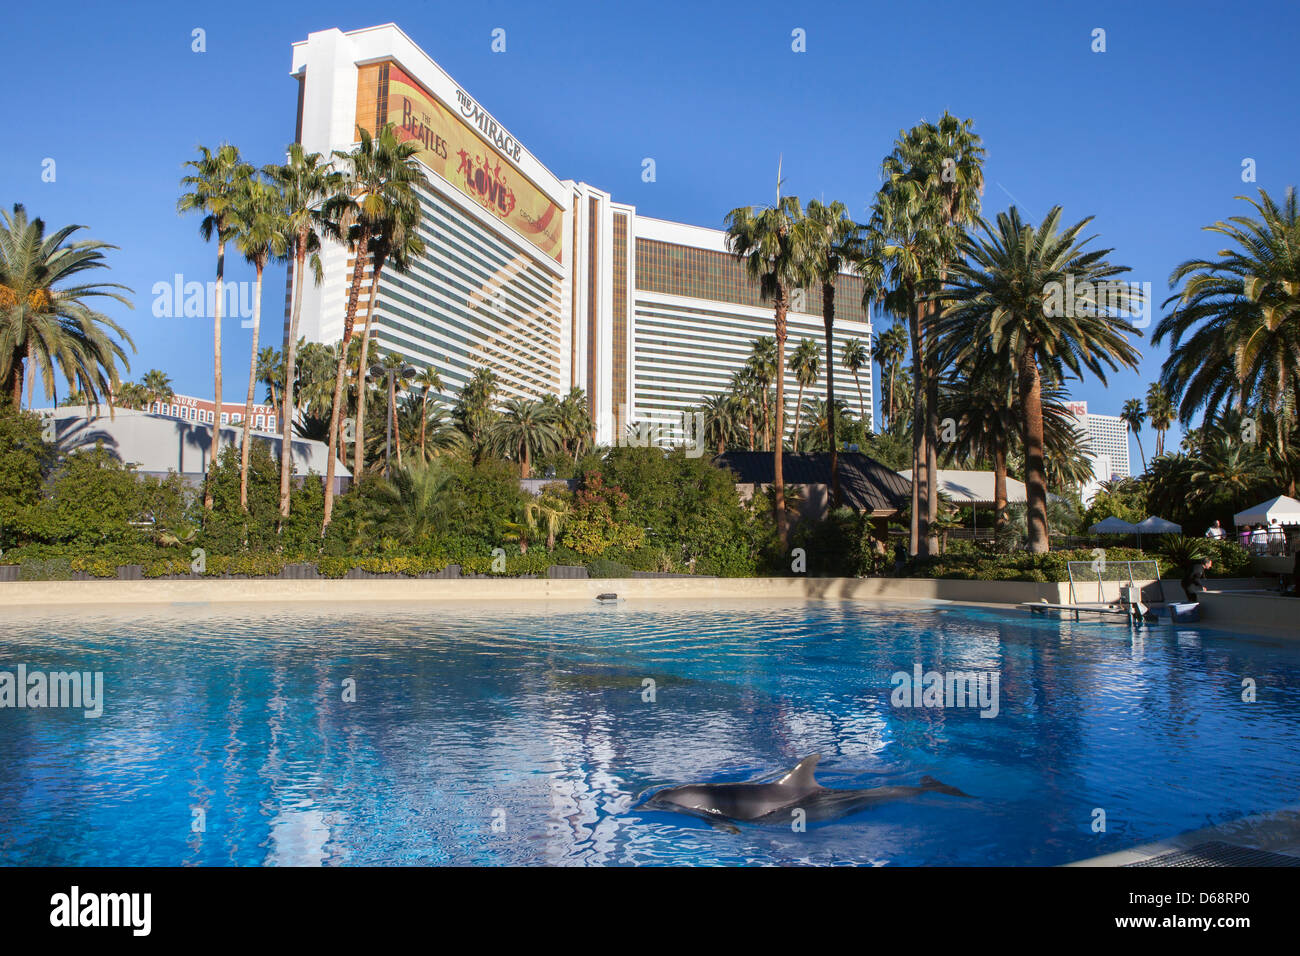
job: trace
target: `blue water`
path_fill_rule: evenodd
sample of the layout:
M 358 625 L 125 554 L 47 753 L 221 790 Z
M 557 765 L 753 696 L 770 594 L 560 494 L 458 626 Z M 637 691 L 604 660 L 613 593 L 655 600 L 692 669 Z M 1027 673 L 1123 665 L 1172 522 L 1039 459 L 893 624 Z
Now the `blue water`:
M 856 863 L 861 864 L 1057 864 L 1300 802 L 1300 646 L 1284 641 L 1157 626 L 1136 643 L 1126 625 L 1064 623 L 941 605 L 886 606 L 846 603 L 720 605 L 705 602 L 675 605 L 442 607 L 416 605 L 262 608 L 194 606 L 12 616 L 0 623 L 0 669 L 103 671 L 104 716 L 88 720 L 75 710 L 0 709 L 0 863 L 47 865 Z M 927 773 L 974 796 L 970 800 L 930 793 L 808 828 L 746 826 L 735 836 L 688 816 L 632 809 L 644 789 L 671 783 L 749 779 L 781 770 L 814 751 L 824 755 L 817 779 L 830 788 L 915 784 Z M 894 708 L 890 675 L 922 669 L 994 671 L 1000 677 L 999 716 L 982 719 L 977 709 Z M 1242 702 L 1242 678 L 1254 679 L 1258 700 Z M 355 680 L 355 703 L 342 700 L 347 679 Z M 1092 830 L 1097 808 L 1105 810 L 1105 832 Z M 653 702 L 643 700 L 645 678 L 655 681 Z

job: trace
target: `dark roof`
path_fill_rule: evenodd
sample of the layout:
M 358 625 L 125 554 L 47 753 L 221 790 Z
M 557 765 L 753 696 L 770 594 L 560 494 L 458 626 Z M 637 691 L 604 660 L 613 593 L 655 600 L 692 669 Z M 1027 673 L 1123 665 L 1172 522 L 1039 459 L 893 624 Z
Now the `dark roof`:
M 911 488 L 910 481 L 867 455 L 856 452 L 839 452 L 839 465 L 841 492 L 844 503 L 856 510 L 870 512 L 899 510 L 910 500 Z M 727 467 L 735 474 L 737 483 L 769 485 L 774 481 L 773 453 L 768 452 L 730 451 L 714 458 L 714 465 Z M 783 454 L 783 476 L 786 484 L 830 484 L 830 456 L 829 452 L 809 453 L 787 453 Z

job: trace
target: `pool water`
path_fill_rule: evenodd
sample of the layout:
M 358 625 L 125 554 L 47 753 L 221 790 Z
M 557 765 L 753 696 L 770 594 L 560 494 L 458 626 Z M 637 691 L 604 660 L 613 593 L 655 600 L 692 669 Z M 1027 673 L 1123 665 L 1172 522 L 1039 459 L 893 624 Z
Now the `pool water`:
M 11 615 L 0 624 L 0 670 L 103 671 L 103 716 L 91 720 L 75 709 L 0 709 L 0 863 L 41 865 L 676 864 L 1056 865 L 1300 802 L 1300 645 L 1166 625 L 1132 631 L 1125 625 L 1037 620 L 1006 612 L 932 604 L 693 602 L 676 604 L 265 607 L 196 605 Z M 817 781 L 835 789 L 917 784 L 928 774 L 971 795 L 970 800 L 930 792 L 823 823 L 742 827 L 733 835 L 687 815 L 635 809 L 640 794 L 665 784 L 751 779 L 781 771 L 815 751 L 823 754 Z M 891 674 L 922 671 L 973 671 L 998 675 L 998 714 L 990 719 L 972 707 L 895 707 Z M 1253 681 L 1255 701 L 1242 701 L 1244 679 Z

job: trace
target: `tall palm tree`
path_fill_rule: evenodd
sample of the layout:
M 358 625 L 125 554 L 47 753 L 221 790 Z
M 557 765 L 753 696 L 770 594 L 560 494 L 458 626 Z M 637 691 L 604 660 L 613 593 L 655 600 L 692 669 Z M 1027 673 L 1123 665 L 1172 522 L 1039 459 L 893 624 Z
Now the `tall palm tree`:
M 789 524 L 785 504 L 785 486 L 783 473 L 785 348 L 790 289 L 805 287 L 812 278 L 811 264 L 813 257 L 806 231 L 794 228 L 802 216 L 802 210 L 797 197 L 780 197 L 779 186 L 776 206 L 756 210 L 752 206 L 733 209 L 726 217 L 728 250 L 741 261 L 750 280 L 758 285 L 761 300 L 773 302 L 776 352 L 775 384 L 774 475 L 775 507 L 780 550 L 786 554 L 789 546 Z
M 894 387 L 897 369 L 907 354 L 908 342 L 908 331 L 899 323 L 894 323 L 886 330 L 876 335 L 874 358 L 881 368 L 882 376 L 888 379 L 888 393 L 886 401 L 886 412 L 888 420 L 888 427 L 892 429 L 894 425 L 895 399 Z
M 149 410 L 153 399 L 148 390 L 143 384 L 134 382 L 124 382 L 111 397 L 110 401 L 116 406 L 125 408 Z M 86 398 L 75 393 L 68 398 L 78 397 L 78 401 L 74 402 L 68 401 L 67 404 L 83 404 Z
M 949 263 L 956 259 L 967 226 L 978 219 L 983 182 L 984 148 L 969 119 L 961 120 L 945 111 L 936 123 L 924 122 L 900 134 L 882 165 L 883 184 L 876 197 L 868 230 L 867 251 L 860 259 L 860 268 L 890 313 L 908 316 L 912 330 L 913 394 L 913 510 L 912 549 L 919 553 L 932 554 L 938 547 L 938 537 L 928 526 L 939 511 L 937 471 L 939 428 L 939 381 L 942 370 L 931 356 L 941 303 L 932 293 L 942 288 Z
M 68 241 L 83 225 L 66 226 L 46 237 L 43 219 L 29 220 L 22 204 L 14 204 L 12 215 L 1 211 L 0 234 L 0 394 L 10 398 L 15 410 L 21 407 L 25 357 L 28 361 L 27 373 L 34 380 L 39 370 L 47 397 L 55 399 L 55 368 L 62 372 L 70 392 L 82 392 L 88 405 L 98 407 L 100 395 L 110 398 L 120 383 L 117 362 L 129 367 L 122 344 L 133 345 L 129 335 L 109 317 L 95 310 L 90 300 L 106 297 L 132 307 L 123 293 L 132 291 L 117 283 L 82 282 L 81 272 L 108 267 L 104 252 L 117 247 L 95 240 Z
M 1132 398 L 1125 401 L 1119 418 L 1127 425 L 1129 430 L 1136 438 L 1143 464 L 1143 472 L 1146 472 L 1146 461 L 1140 435 L 1141 429 L 1146 420 L 1146 414 L 1141 399 Z
M 340 191 L 341 175 L 318 153 L 307 153 L 299 143 L 289 145 L 286 164 L 265 166 L 264 173 L 278 188 L 283 198 L 286 232 L 289 238 L 288 254 L 292 260 L 293 296 L 290 322 L 285 334 L 284 383 L 283 407 L 281 411 L 280 512 L 282 520 L 289 516 L 291 504 L 290 483 L 292 462 L 291 445 L 292 425 L 297 415 L 297 351 L 299 343 L 298 329 L 301 315 L 304 277 L 310 267 L 316 285 L 322 281 L 323 273 L 319 253 L 326 215 L 325 202 Z
M 237 248 L 255 269 L 255 294 L 249 366 L 249 378 L 242 426 L 240 478 L 240 508 L 247 513 L 248 472 L 251 449 L 251 434 L 256 387 L 259 377 L 259 345 L 263 275 L 268 262 L 282 260 L 287 252 L 289 239 L 282 197 L 277 187 L 261 179 L 250 177 L 244 183 L 234 205 L 232 220 L 233 226 L 232 234 Z
M 224 267 L 226 242 L 231 238 L 236 207 L 246 183 L 253 175 L 253 167 L 242 160 L 237 148 L 229 144 L 223 144 L 214 152 L 200 145 L 198 158 L 184 164 L 194 171 L 180 180 L 184 191 L 177 202 L 177 211 L 181 214 L 192 211 L 201 213 L 200 234 L 206 242 L 216 236 L 217 258 L 214 315 L 214 409 L 222 409 L 222 370 L 221 327 L 224 305 Z M 212 476 L 218 461 L 221 418 L 219 413 L 214 415 L 211 429 L 208 479 L 205 483 L 204 508 L 210 511 L 213 505 Z
M 1300 210 L 1294 188 L 1289 188 L 1281 205 L 1261 188 L 1259 199 L 1236 197 L 1249 203 L 1256 214 L 1236 216 L 1204 228 L 1229 240 L 1230 246 L 1219 251 L 1215 259 L 1189 259 L 1173 269 L 1170 287 L 1180 287 L 1163 304 L 1175 306 L 1157 325 L 1152 342 L 1170 341 L 1170 355 L 1162 367 L 1161 382 L 1179 402 L 1179 417 L 1186 425 L 1201 408 L 1209 418 L 1234 403 L 1240 411 L 1256 401 L 1281 420 L 1287 401 L 1294 401 L 1300 369 Z
M 825 346 L 824 362 L 827 378 L 826 413 L 827 443 L 831 455 L 832 505 L 837 507 L 841 501 L 838 456 L 838 429 L 836 419 L 841 403 L 836 401 L 834 390 L 834 368 L 833 331 L 836 303 L 836 283 L 843 268 L 861 255 L 860 226 L 849 217 L 847 207 L 837 200 L 827 205 L 811 199 L 801 224 L 810 231 L 809 245 L 812 250 L 810 260 L 815 279 L 821 283 Z M 799 436 L 796 431 L 796 449 Z
M 586 395 L 581 388 L 573 387 L 559 403 L 559 425 L 566 450 L 575 462 L 594 444 L 594 428 Z
M 500 419 L 492 427 L 492 443 L 499 453 L 511 455 L 520 463 L 522 479 L 530 477 L 531 462 L 534 458 L 554 452 L 560 446 L 560 431 L 558 427 L 558 415 L 554 407 L 543 402 L 512 398 L 505 402 Z
M 333 506 L 333 482 L 339 435 L 348 346 L 354 330 L 363 275 L 368 264 L 372 271 L 372 290 L 384 261 L 393 250 L 403 248 L 403 243 L 384 231 L 418 218 L 419 200 L 414 187 L 427 182 L 415 157 L 421 147 L 417 140 L 399 141 L 391 122 L 373 136 L 367 130 L 359 129 L 360 144 L 350 153 L 336 151 L 333 156 L 344 166 L 341 190 L 327 202 L 326 220 L 334 237 L 347 241 L 355 256 L 344 318 L 343 344 L 336 373 L 324 505 L 323 528 L 331 522 Z M 357 421 L 358 446 L 364 444 L 363 421 Z M 370 350 L 364 347 L 360 355 L 367 356 Z M 364 398 L 358 404 L 359 411 L 363 408 Z
M 752 366 L 748 363 L 732 374 L 728 394 L 735 409 L 737 417 L 744 420 L 744 429 L 749 450 L 754 452 L 756 443 L 756 431 L 754 421 L 755 412 L 758 407 L 758 387 Z
M 476 462 L 490 449 L 492 428 L 498 417 L 494 407 L 499 385 L 495 373 L 485 367 L 479 366 L 462 388 L 452 414 L 465 436 L 472 459 Z
M 1151 424 L 1157 435 L 1156 458 L 1164 454 L 1165 434 L 1173 423 L 1176 415 L 1172 399 L 1165 387 L 1160 382 L 1153 382 L 1148 389 L 1146 399 L 1146 413 Z
M 866 417 L 865 406 L 865 399 L 862 391 L 859 374 L 861 369 L 868 366 L 871 360 L 869 351 L 864 345 L 861 340 L 855 337 L 849 339 L 843 344 L 841 358 L 843 367 L 853 375 L 859 396 L 860 405 L 859 409 L 860 417 L 865 421 Z
M 802 415 L 804 389 L 815 385 L 820 375 L 820 357 L 818 345 L 811 339 L 802 339 L 792 354 L 791 365 L 798 387 L 796 409 L 800 410 L 799 415 Z M 793 450 L 797 453 L 799 449 L 799 434 L 798 421 L 796 421 Z
M 942 297 L 948 302 L 940 328 L 943 339 L 968 343 L 953 353 L 958 362 L 984 347 L 1007 363 L 1015 372 L 1022 423 L 1030 552 L 1049 551 L 1044 441 L 1042 369 L 1064 370 L 1080 378 L 1085 367 L 1105 383 L 1104 366 L 1137 368 L 1138 353 L 1126 337 L 1128 333 L 1141 334 L 1130 322 L 1097 306 L 1097 300 L 1081 292 L 1128 270 L 1105 259 L 1110 250 L 1084 251 L 1088 240 L 1079 238 L 1090 217 L 1062 230 L 1060 206 L 1050 210 L 1040 227 L 1025 224 L 1016 207 L 998 215 L 996 225 L 980 220 L 982 236 L 962 238 L 963 261 L 952 263 Z M 1064 310 L 1051 308 L 1052 290 L 1064 288 L 1070 275 L 1081 297 L 1077 307 Z M 1121 282 L 1109 299 L 1115 310 L 1131 313 L 1137 308 L 1137 293 Z
M 368 349 L 374 325 L 372 319 L 380 275 L 386 263 L 399 273 L 405 273 L 412 259 L 424 253 L 424 243 L 416 232 L 420 217 L 419 203 L 399 209 L 393 209 L 390 215 L 374 222 L 374 231 L 370 242 L 371 278 L 367 309 L 363 323 L 362 336 L 362 352 Z M 365 391 L 358 396 L 357 415 L 357 428 L 363 431 L 365 422 Z M 358 444 L 355 454 L 354 468 L 360 466 L 362 445 Z

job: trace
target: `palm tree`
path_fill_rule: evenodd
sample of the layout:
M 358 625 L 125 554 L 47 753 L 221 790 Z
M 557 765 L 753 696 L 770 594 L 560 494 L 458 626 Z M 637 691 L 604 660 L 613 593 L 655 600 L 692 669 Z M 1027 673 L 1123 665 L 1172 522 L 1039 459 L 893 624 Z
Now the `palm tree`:
M 55 399 L 55 368 L 62 372 L 70 392 L 82 392 L 88 405 L 98 407 L 100 395 L 110 398 L 120 383 L 117 362 L 129 367 L 122 344 L 132 345 L 130 336 L 110 318 L 94 309 L 88 301 L 101 296 L 132 306 L 123 293 L 132 291 L 117 283 L 80 282 L 80 272 L 108 267 L 103 252 L 117 247 L 94 240 L 67 241 L 84 225 L 65 226 L 47 237 L 43 219 L 29 220 L 22 204 L 14 204 L 12 215 L 1 212 L 0 233 L 0 395 L 7 396 L 16 410 L 21 407 L 25 357 L 33 381 L 39 369 L 47 398 Z M 78 284 L 66 284 L 75 277 Z
M 820 373 L 820 357 L 818 345 L 811 339 L 802 339 L 791 356 L 791 367 L 798 385 L 796 409 L 802 410 L 804 389 L 815 385 Z M 796 421 L 793 450 L 797 453 L 799 448 L 799 436 L 798 421 Z
M 554 407 L 543 402 L 512 398 L 505 402 L 501 418 L 492 426 L 491 441 L 499 453 L 512 455 L 520 463 L 522 479 L 530 477 L 531 462 L 536 456 L 549 454 L 560 446 L 560 432 L 558 426 L 558 415 Z
M 704 417 L 704 433 L 702 439 L 704 443 L 716 449 L 719 455 L 725 452 L 728 446 L 737 441 L 741 430 L 739 420 L 740 403 L 736 394 L 718 393 L 705 398 L 699 409 Z
M 426 430 L 428 415 L 428 399 L 430 391 L 441 392 L 443 387 L 440 375 L 437 369 L 430 365 L 420 372 L 412 382 L 421 390 L 421 411 L 419 437 L 419 447 L 422 460 L 425 459 Z
M 934 478 L 938 454 L 940 369 L 930 354 L 941 304 L 932 294 L 943 286 L 949 263 L 958 257 L 966 226 L 978 219 L 983 181 L 982 165 L 985 151 L 969 120 L 959 120 L 946 111 L 936 123 L 922 123 L 900 134 L 882 165 L 883 184 L 876 197 L 867 231 L 866 250 L 859 260 L 859 268 L 889 313 L 908 316 L 912 332 L 913 398 L 913 468 L 912 551 L 928 554 L 938 549 L 938 539 L 928 525 L 939 512 L 938 485 Z
M 120 387 L 111 397 L 110 401 L 114 404 L 124 408 L 149 410 L 153 400 L 148 390 L 143 384 L 134 382 L 124 382 Z M 85 403 L 85 397 L 75 394 L 69 398 L 77 397 L 79 401 L 73 402 L 69 401 L 68 404 L 81 404 Z
M 1141 400 L 1136 398 L 1132 398 L 1125 401 L 1119 418 L 1127 425 L 1129 430 L 1136 438 L 1143 464 L 1143 472 L 1146 472 L 1146 461 L 1140 437 L 1140 431 L 1147 418 Z
M 494 407 L 498 386 L 496 375 L 487 367 L 478 367 L 462 388 L 453 412 L 453 416 L 458 426 L 465 435 L 471 456 L 476 463 L 489 450 L 492 428 L 498 417 Z
M 287 252 L 292 262 L 293 288 L 291 317 L 285 338 L 283 407 L 281 412 L 280 511 L 282 521 L 290 515 L 291 439 L 292 424 L 297 415 L 297 365 L 298 331 L 301 314 L 303 278 L 309 267 L 318 286 L 322 280 L 323 272 L 318 253 L 323 226 L 325 202 L 340 191 L 341 177 L 319 153 L 306 153 L 300 143 L 289 145 L 286 164 L 266 166 L 264 173 L 279 188 L 284 204 L 285 228 L 289 241 Z
M 423 254 L 424 244 L 416 232 L 420 216 L 418 204 L 393 211 L 391 215 L 375 222 L 373 235 L 370 243 L 372 272 L 367 309 L 363 323 L 362 338 L 362 352 L 368 348 L 373 327 L 372 318 L 380 275 L 386 263 L 399 273 L 406 273 L 410 260 Z M 364 429 L 365 415 L 365 392 L 359 395 L 357 409 L 357 429 Z M 354 467 L 359 467 L 361 460 L 361 446 L 357 445 Z
M 205 147 L 199 146 L 199 158 L 185 163 L 194 172 L 182 178 L 181 185 L 185 190 L 176 204 L 179 214 L 194 211 L 201 213 L 200 234 L 206 242 L 215 235 L 217 242 L 217 259 L 214 316 L 214 407 L 219 411 L 222 406 L 222 374 L 221 325 L 224 303 L 223 298 L 225 245 L 231 236 L 236 207 L 246 182 L 253 175 L 253 167 L 242 160 L 237 147 L 223 143 L 214 153 Z M 211 430 L 208 479 L 205 483 L 204 508 L 211 511 L 213 501 L 211 477 L 218 461 L 221 420 L 220 414 L 214 414 Z
M 144 405 L 150 405 L 154 402 L 165 404 L 170 403 L 175 394 L 169 376 L 164 372 L 158 369 L 151 369 L 141 379 L 142 398 Z
M 772 418 L 771 387 L 777 375 L 777 350 L 775 338 L 763 336 L 754 340 L 750 354 L 746 361 L 749 381 L 754 395 L 758 400 L 764 437 L 763 450 L 769 452 L 772 448 Z
M 259 346 L 263 276 L 266 265 L 272 260 L 282 260 L 287 252 L 289 238 L 282 196 L 277 188 L 263 180 L 249 177 L 235 200 L 232 218 L 232 233 L 236 246 L 255 270 L 255 294 L 247 394 L 242 425 L 240 479 L 240 508 L 247 513 L 248 472 L 251 449 L 251 433 L 256 385 L 259 379 Z
M 981 219 L 982 238 L 963 237 L 964 261 L 952 263 L 942 297 L 949 302 L 939 331 L 946 341 L 968 343 L 953 353 L 959 361 L 985 347 L 1009 365 L 1017 376 L 1017 399 L 1022 417 L 1029 547 L 1034 554 L 1049 551 L 1044 441 L 1042 369 L 1064 370 L 1080 378 L 1085 367 L 1105 383 L 1103 364 L 1114 370 L 1121 365 L 1135 369 L 1139 355 L 1125 334 L 1140 334 L 1128 321 L 1097 306 L 1097 298 L 1083 293 L 1127 270 L 1106 260 L 1109 250 L 1084 251 L 1087 240 L 1078 237 L 1091 218 L 1061 230 L 1061 207 L 1053 207 L 1039 228 L 1025 224 L 1015 206 L 997 216 L 996 227 Z M 1115 309 L 1133 313 L 1139 293 L 1119 282 L 1109 300 Z M 1053 290 L 1065 289 L 1067 275 L 1080 295 L 1078 308 L 1053 309 Z
M 748 450 L 755 451 L 756 431 L 754 424 L 754 415 L 758 404 L 757 400 L 758 388 L 753 367 L 748 363 L 731 375 L 729 395 L 738 418 L 743 418 L 745 425 L 744 430 L 747 438 Z
M 1259 492 L 1268 480 L 1267 463 L 1262 453 L 1255 446 L 1234 440 L 1229 436 L 1220 435 L 1207 442 L 1191 463 L 1190 478 L 1194 497 L 1200 501 L 1226 500 L 1234 513 L 1242 508 L 1254 493 Z
M 876 337 L 874 356 L 881 369 L 882 377 L 887 376 L 889 385 L 886 404 L 888 423 L 888 427 L 892 429 L 894 425 L 895 400 L 894 391 L 896 372 L 900 364 L 907 355 L 908 341 L 907 330 L 899 323 L 895 323 Z
M 803 216 L 797 197 L 780 197 L 778 184 L 777 205 L 756 211 L 752 206 L 733 209 L 726 217 L 728 250 L 741 261 L 750 280 L 758 285 L 761 300 L 773 302 L 774 313 L 776 357 L 775 370 L 776 396 L 774 459 L 775 507 L 780 550 L 785 554 L 789 546 L 789 529 L 785 503 L 785 486 L 783 473 L 785 348 L 790 289 L 805 287 L 812 277 L 811 264 L 813 257 L 806 231 L 794 227 Z
M 1172 399 L 1165 387 L 1160 382 L 1153 382 L 1149 387 L 1146 398 L 1146 413 L 1153 428 L 1157 432 L 1156 458 L 1164 454 L 1165 434 L 1175 419 L 1175 411 Z
M 571 512 L 568 500 L 544 490 L 542 494 L 535 498 L 531 498 L 524 503 L 524 519 L 529 531 L 535 533 L 544 527 L 546 531 L 546 546 L 548 553 L 553 552 L 558 534 Z
M 804 438 L 803 445 L 805 451 L 812 452 L 828 451 L 830 438 L 827 429 L 832 416 L 838 424 L 853 421 L 853 414 L 844 401 L 838 398 L 835 403 L 837 407 L 832 409 L 825 400 L 813 399 L 804 404 L 801 411 L 799 429 Z
M 860 404 L 859 412 L 861 419 L 866 420 L 865 400 L 861 387 L 859 375 L 861 369 L 868 366 L 870 362 L 870 352 L 858 338 L 850 338 L 843 344 L 841 359 L 844 368 L 853 375 L 859 396 Z
M 594 428 L 586 395 L 581 388 L 573 387 L 559 403 L 559 425 L 566 450 L 575 462 L 594 444 Z
M 1286 403 L 1294 400 L 1300 366 L 1300 212 L 1294 188 L 1289 188 L 1281 206 L 1261 188 L 1259 200 L 1237 197 L 1253 206 L 1256 216 L 1237 216 L 1204 228 L 1228 239 L 1232 245 L 1219 251 L 1217 259 L 1189 259 L 1173 269 L 1170 287 L 1181 285 L 1164 303 L 1175 308 L 1158 323 L 1152 342 L 1170 339 L 1170 355 L 1162 367 L 1161 382 L 1179 402 L 1179 417 L 1186 425 L 1200 408 L 1208 418 L 1234 403 L 1240 411 L 1255 401 L 1282 420 Z
M 256 366 L 257 381 L 267 386 L 267 398 L 271 407 L 278 410 L 281 405 L 281 396 L 285 378 L 285 364 L 283 354 L 272 346 L 266 346 L 259 351 Z
M 838 432 L 836 417 L 841 404 L 835 400 L 834 379 L 833 329 L 835 314 L 836 283 L 844 266 L 861 255 L 860 227 L 848 215 L 847 207 L 835 200 L 829 206 L 811 199 L 801 224 L 810 231 L 809 244 L 812 251 L 810 258 L 815 279 L 821 283 L 825 345 L 824 359 L 827 377 L 826 413 L 827 442 L 831 456 L 832 506 L 839 506 L 841 499 L 838 460 Z M 796 450 L 798 443 L 798 434 L 796 430 Z
M 326 219 L 333 237 L 347 241 L 355 257 L 344 319 L 343 344 L 336 373 L 325 490 L 323 529 L 332 520 L 334 471 L 346 370 L 347 347 L 351 341 L 356 318 L 363 275 L 368 264 L 372 272 L 372 301 L 367 313 L 367 329 L 373 305 L 373 293 L 382 265 L 390 253 L 404 248 L 405 237 L 394 236 L 393 230 L 410 223 L 412 238 L 420 204 L 414 186 L 427 183 L 415 157 L 421 147 L 417 140 L 398 141 L 392 124 L 386 124 L 375 137 L 361 128 L 359 145 L 350 153 L 336 151 L 333 156 L 345 165 L 341 190 L 326 203 Z M 358 447 L 364 444 L 364 421 L 357 420 Z M 358 413 L 363 414 L 364 398 L 358 397 Z M 364 346 L 360 354 L 367 357 L 370 349 Z M 359 371 L 359 381 L 364 381 L 363 371 Z
M 390 477 L 377 486 L 374 499 L 367 516 L 374 537 L 391 537 L 406 544 L 419 545 L 453 520 L 452 497 L 447 491 L 454 475 L 446 466 L 436 461 L 394 469 Z

